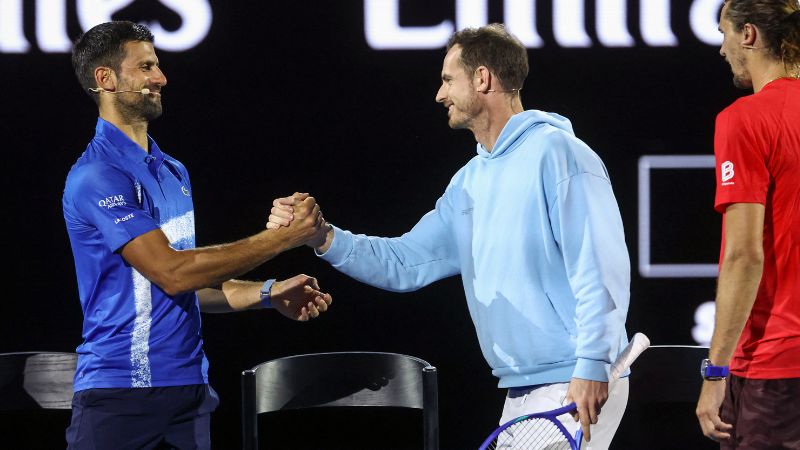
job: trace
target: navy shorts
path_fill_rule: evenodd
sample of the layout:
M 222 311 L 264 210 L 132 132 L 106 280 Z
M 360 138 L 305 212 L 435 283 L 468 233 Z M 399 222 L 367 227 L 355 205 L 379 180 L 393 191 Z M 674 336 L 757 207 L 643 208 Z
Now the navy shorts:
M 176 449 L 210 449 L 210 416 L 219 403 L 217 394 L 208 384 L 146 388 L 101 388 L 78 391 L 73 395 L 71 424 L 65 432 L 69 450 Z

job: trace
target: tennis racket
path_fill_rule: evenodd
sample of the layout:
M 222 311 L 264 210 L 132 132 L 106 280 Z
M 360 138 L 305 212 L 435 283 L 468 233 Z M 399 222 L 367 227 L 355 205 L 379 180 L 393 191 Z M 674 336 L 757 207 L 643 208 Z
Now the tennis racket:
M 526 415 L 512 420 L 500 426 L 484 441 L 479 450 L 511 449 L 516 450 L 579 450 L 583 436 L 580 427 L 573 438 L 557 417 L 567 414 L 576 409 L 576 404 L 572 403 L 554 410 Z M 631 365 L 641 353 L 649 347 L 650 343 L 649 339 L 643 333 L 636 333 L 611 366 L 609 383 L 616 381 Z

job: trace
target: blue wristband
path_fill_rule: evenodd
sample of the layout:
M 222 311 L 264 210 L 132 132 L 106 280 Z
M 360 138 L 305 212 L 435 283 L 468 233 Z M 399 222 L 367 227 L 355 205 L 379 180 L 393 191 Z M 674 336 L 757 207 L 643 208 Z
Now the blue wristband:
M 712 365 L 709 359 L 704 359 L 701 363 L 701 375 L 704 379 L 713 381 L 725 379 L 729 373 L 729 366 L 718 366 Z
M 265 282 L 260 290 L 260 299 L 261 303 L 264 308 L 272 308 L 271 295 L 271 289 L 276 280 L 274 279 L 270 279 Z

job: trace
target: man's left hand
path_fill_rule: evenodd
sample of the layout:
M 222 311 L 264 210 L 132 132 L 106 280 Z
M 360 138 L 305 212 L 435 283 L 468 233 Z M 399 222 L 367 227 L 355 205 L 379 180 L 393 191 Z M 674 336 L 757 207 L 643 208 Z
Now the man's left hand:
M 318 317 L 320 313 L 325 312 L 332 301 L 331 295 L 321 292 L 317 280 L 313 277 L 301 274 L 286 280 L 274 282 L 271 291 L 272 307 L 285 316 L 298 321 L 304 321 Z
M 725 396 L 726 380 L 704 380 L 696 410 L 697 416 L 704 435 L 715 441 L 720 441 L 729 439 L 732 425 L 722 421 L 719 415 L 721 406 Z
M 569 385 L 566 397 L 566 403 L 575 403 L 577 412 L 573 413 L 573 417 L 576 421 L 580 421 L 584 439 L 587 443 L 591 440 L 590 429 L 590 425 L 597 423 L 601 408 L 608 398 L 608 383 L 577 378 L 572 378 Z

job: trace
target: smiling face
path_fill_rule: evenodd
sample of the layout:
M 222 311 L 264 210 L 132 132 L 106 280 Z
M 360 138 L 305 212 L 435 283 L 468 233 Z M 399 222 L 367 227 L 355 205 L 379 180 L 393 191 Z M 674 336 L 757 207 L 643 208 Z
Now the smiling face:
M 162 112 L 161 95 L 161 89 L 168 81 L 159 66 L 159 62 L 152 43 L 141 41 L 132 41 L 125 44 L 125 57 L 122 61 L 117 76 L 117 91 L 138 91 L 144 88 L 150 89 L 150 94 L 142 94 L 138 92 L 119 93 L 111 96 L 114 107 L 119 111 L 121 115 L 133 121 L 140 120 L 151 121 L 160 116 Z
M 448 110 L 448 125 L 454 129 L 472 129 L 476 118 L 480 112 L 481 107 L 477 92 L 473 84 L 473 78 L 464 68 L 460 61 L 461 55 L 461 47 L 456 45 L 449 50 L 445 57 L 441 74 L 442 84 L 436 95 L 436 101 L 443 104 Z
M 736 87 L 744 89 L 749 89 L 753 87 L 752 78 L 747 68 L 745 52 L 741 44 L 745 38 L 743 30 L 736 31 L 734 24 L 727 17 L 727 13 L 728 3 L 724 4 L 720 15 L 719 30 L 723 35 L 723 42 L 720 48 L 720 55 L 723 56 L 730 66 L 733 74 L 733 82 Z

